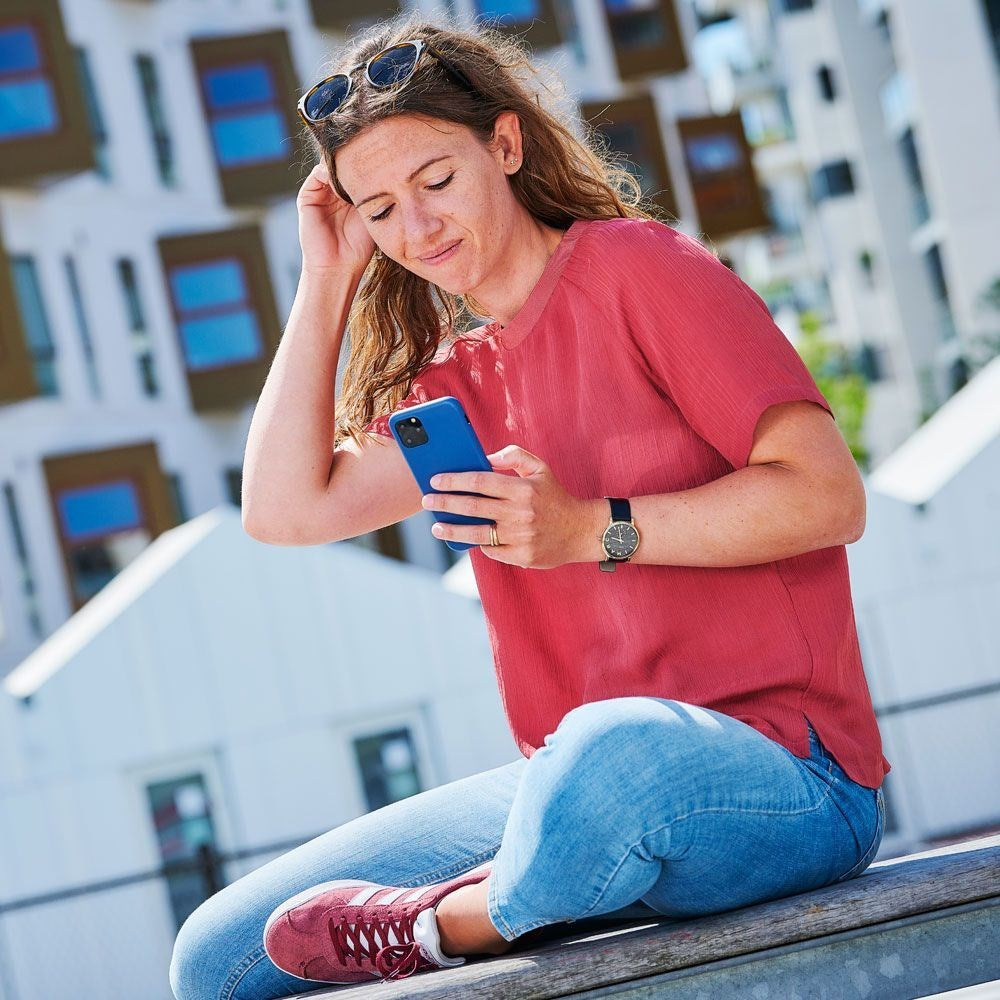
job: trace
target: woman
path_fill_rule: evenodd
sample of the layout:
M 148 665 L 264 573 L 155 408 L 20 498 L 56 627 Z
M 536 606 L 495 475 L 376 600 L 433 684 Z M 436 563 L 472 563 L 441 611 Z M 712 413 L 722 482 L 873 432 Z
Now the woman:
M 759 298 L 707 250 L 646 212 L 632 176 L 535 97 L 531 65 L 514 43 L 498 33 L 449 30 L 410 18 L 393 21 L 354 45 L 337 67 L 350 75 L 322 82 L 299 103 L 321 157 L 297 196 L 304 269 L 289 322 L 254 415 L 246 452 L 243 512 L 248 533 L 273 544 L 311 544 L 354 537 L 428 508 L 485 516 L 492 524 L 434 526 L 436 537 L 469 542 L 504 707 L 522 757 L 509 764 L 423 792 L 354 819 L 246 876 L 206 901 L 182 927 L 170 978 L 177 1000 L 263 1000 L 324 984 L 395 979 L 507 950 L 551 924 L 652 913 L 685 919 L 805 891 L 860 874 L 879 850 L 884 821 L 881 781 L 888 770 L 859 654 L 844 547 L 864 531 L 864 486 L 823 395 Z M 448 393 L 460 398 L 490 455 L 494 472 L 449 474 L 423 499 L 386 425 L 390 411 Z M 334 374 L 347 319 L 353 340 L 341 398 L 334 401 Z M 459 334 L 457 319 L 465 312 L 491 320 Z M 328 415 L 338 416 L 331 467 Z

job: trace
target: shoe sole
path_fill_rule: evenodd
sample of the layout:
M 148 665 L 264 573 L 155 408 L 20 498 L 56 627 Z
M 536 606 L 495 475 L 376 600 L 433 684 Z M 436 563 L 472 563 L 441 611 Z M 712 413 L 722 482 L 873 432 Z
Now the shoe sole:
M 270 927 L 280 918 L 296 907 L 330 890 L 344 888 L 375 886 L 385 887 L 383 884 L 365 880 L 334 880 L 315 885 L 282 902 L 267 918 L 262 937 L 265 952 L 272 963 L 281 968 L 271 955 L 267 947 L 267 937 Z M 467 872 L 451 877 L 457 879 L 489 867 L 493 864 L 492 858 Z M 305 977 L 297 976 L 293 973 L 286 973 L 307 981 L 312 981 Z

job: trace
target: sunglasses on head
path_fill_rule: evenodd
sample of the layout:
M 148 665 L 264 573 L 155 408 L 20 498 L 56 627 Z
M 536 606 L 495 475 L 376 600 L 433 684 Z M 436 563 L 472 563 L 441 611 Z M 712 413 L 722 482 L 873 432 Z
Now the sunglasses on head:
M 472 92 L 476 92 L 475 88 L 466 76 L 455 66 L 442 57 L 439 51 L 423 39 L 412 39 L 380 51 L 365 63 L 359 63 L 347 71 L 335 74 L 317 83 L 298 100 L 297 111 L 307 124 L 319 124 L 337 111 L 344 103 L 352 90 L 354 73 L 364 65 L 367 82 L 375 88 L 385 88 L 406 82 L 414 73 L 425 51 L 437 59 L 440 64 Z

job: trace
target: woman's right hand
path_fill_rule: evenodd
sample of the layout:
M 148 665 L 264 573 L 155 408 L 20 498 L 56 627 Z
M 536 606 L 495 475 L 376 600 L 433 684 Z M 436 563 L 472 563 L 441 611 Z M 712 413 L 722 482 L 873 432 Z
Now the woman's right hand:
M 313 169 L 301 186 L 297 198 L 299 240 L 302 252 L 302 270 L 317 273 L 337 273 L 351 275 L 359 279 L 372 258 L 376 247 L 356 207 L 343 199 L 333 188 L 325 163 L 321 160 Z

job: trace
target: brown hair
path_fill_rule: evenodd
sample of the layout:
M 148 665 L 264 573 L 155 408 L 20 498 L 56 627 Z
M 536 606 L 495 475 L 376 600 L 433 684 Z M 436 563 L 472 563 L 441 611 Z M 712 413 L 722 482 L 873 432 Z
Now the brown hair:
M 415 37 L 427 40 L 467 77 L 479 93 L 473 95 L 432 57 L 425 56 L 413 77 L 402 86 L 381 90 L 369 87 L 361 70 L 356 71 L 353 90 L 345 106 L 319 125 L 306 128 L 314 152 L 323 159 L 338 195 L 351 202 L 337 179 L 333 155 L 338 148 L 372 124 L 401 113 L 420 114 L 466 126 L 485 143 L 491 140 L 497 115 L 509 109 L 518 115 L 522 137 L 522 167 L 509 177 L 514 195 L 533 217 L 554 228 L 567 229 L 574 220 L 625 217 L 661 219 L 666 213 L 642 196 L 641 186 L 598 132 L 571 111 L 544 106 L 530 82 L 537 79 L 550 94 L 554 94 L 520 40 L 484 23 L 473 29 L 428 22 L 415 10 L 378 23 L 350 44 L 331 65 L 321 70 L 321 78 L 365 62 L 383 48 Z M 486 314 L 470 295 L 452 295 L 384 255 L 376 248 L 349 313 L 350 353 L 336 405 L 334 448 L 348 436 L 361 445 L 365 427 L 373 418 L 396 407 L 445 338 L 456 335 L 460 319 L 466 329 Z M 578 124 L 582 139 L 573 133 Z

